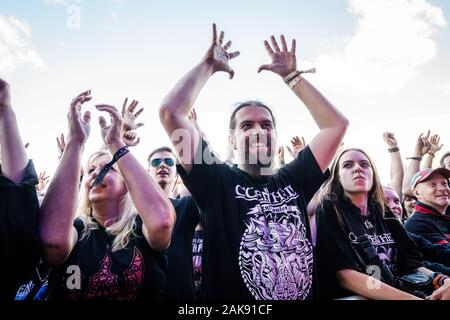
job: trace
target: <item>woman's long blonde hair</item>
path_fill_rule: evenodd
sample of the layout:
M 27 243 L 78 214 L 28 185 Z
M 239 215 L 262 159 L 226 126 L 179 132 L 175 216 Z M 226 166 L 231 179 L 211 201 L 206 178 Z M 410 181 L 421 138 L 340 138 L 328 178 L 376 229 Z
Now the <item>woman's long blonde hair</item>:
M 368 206 L 375 206 L 384 218 L 385 212 L 385 199 L 384 194 L 377 170 L 372 160 L 364 150 L 357 148 L 350 148 L 342 151 L 335 159 L 331 167 L 331 173 L 329 179 L 325 183 L 323 188 L 320 193 L 320 199 L 327 199 L 333 201 L 350 201 L 346 195 L 339 178 L 339 161 L 344 154 L 350 151 L 354 151 L 359 152 L 366 156 L 369 162 L 373 172 L 373 178 L 372 187 L 368 193 Z
M 117 251 L 125 248 L 129 245 L 130 238 L 134 233 L 136 218 L 138 214 L 135 208 L 128 190 L 119 203 L 119 209 L 120 215 L 115 223 L 112 220 L 110 225 L 106 227 L 107 233 L 114 236 L 112 251 Z M 82 182 L 81 193 L 81 197 L 76 215 L 84 222 L 84 229 L 80 240 L 87 238 L 91 231 L 98 228 L 97 224 L 94 220 L 92 213 L 93 209 L 88 196 L 89 190 Z M 105 150 L 99 150 L 90 156 L 86 167 L 88 171 L 94 161 L 99 158 L 106 156 L 112 159 L 111 154 Z M 86 172 L 83 182 L 90 177 Z M 114 164 L 114 168 L 119 172 L 118 167 Z

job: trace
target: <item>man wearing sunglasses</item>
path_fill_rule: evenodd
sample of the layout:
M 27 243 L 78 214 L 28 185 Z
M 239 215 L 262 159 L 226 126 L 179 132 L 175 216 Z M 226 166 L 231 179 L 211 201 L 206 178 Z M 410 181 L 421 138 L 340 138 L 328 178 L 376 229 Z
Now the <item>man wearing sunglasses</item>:
M 166 288 L 165 298 L 171 300 L 192 300 L 197 298 L 195 292 L 192 253 L 192 243 L 195 230 L 200 221 L 200 217 L 198 208 L 191 196 L 183 197 L 179 199 L 174 199 L 174 190 L 177 181 L 176 162 L 176 158 L 169 147 L 161 147 L 151 152 L 148 158 L 149 167 L 148 171 L 150 175 L 158 184 L 163 190 L 171 201 L 176 211 L 176 220 L 172 236 L 171 244 L 167 250 L 168 262 L 168 266 L 166 278 L 167 283 Z

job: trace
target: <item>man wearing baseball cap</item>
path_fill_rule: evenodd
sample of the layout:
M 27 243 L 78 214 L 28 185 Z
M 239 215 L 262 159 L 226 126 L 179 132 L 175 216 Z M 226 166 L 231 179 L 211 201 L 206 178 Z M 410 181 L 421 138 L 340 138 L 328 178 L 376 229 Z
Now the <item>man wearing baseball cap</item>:
M 444 168 L 431 169 L 429 168 L 419 172 L 413 177 L 411 186 L 413 194 L 418 198 L 413 216 L 406 222 L 405 227 L 408 232 L 423 236 L 424 238 L 433 243 L 448 246 L 450 247 L 450 215 L 445 213 L 450 204 L 450 189 L 449 185 L 450 171 Z

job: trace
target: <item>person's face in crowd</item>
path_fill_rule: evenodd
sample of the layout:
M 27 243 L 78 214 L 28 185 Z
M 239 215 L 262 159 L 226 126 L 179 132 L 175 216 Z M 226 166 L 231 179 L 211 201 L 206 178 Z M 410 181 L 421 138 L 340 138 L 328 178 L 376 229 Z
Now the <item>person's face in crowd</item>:
M 416 200 L 415 198 L 409 195 L 405 194 L 404 197 L 404 203 L 405 209 L 409 217 L 410 216 L 411 216 L 415 210 Z
M 450 156 L 447 156 L 447 157 L 443 159 L 443 165 L 444 165 L 443 167 L 449 170 L 450 170 Z
M 367 157 L 361 152 L 355 150 L 351 150 L 342 155 L 339 161 L 339 179 L 343 188 L 346 193 L 367 193 L 371 190 L 373 183 L 373 171 L 370 163 Z
M 111 168 L 103 180 L 102 184 L 100 185 L 93 186 L 95 179 L 103 168 L 111 159 L 109 156 L 99 156 L 92 162 L 88 169 L 88 177 L 85 182 L 85 186 L 88 191 L 88 197 L 90 202 L 97 202 L 107 200 L 117 200 L 123 197 L 127 193 L 127 189 L 122 175 L 118 172 L 116 167 Z
M 436 209 L 441 212 L 445 211 L 445 210 L 450 203 L 450 190 L 447 179 L 439 173 L 433 173 L 425 181 L 418 183 L 414 189 L 414 194 L 418 199 L 420 201 Z
M 397 192 L 390 188 L 383 188 L 385 199 L 386 204 L 391 211 L 401 223 L 403 212 L 403 210 L 401 204 L 400 198 L 397 193 Z
M 158 152 L 152 155 L 149 164 L 149 171 L 150 175 L 160 186 L 164 191 L 168 185 L 171 189 L 174 185 L 176 180 L 176 160 L 172 153 L 165 151 L 161 151 L 163 152 Z
M 269 111 L 263 107 L 255 106 L 247 106 L 240 109 L 235 115 L 236 123 L 236 127 L 233 134 L 234 146 L 237 150 L 238 159 L 239 163 L 250 164 L 256 164 L 262 167 L 270 167 L 275 153 L 276 143 L 276 132 L 274 126 L 272 117 Z

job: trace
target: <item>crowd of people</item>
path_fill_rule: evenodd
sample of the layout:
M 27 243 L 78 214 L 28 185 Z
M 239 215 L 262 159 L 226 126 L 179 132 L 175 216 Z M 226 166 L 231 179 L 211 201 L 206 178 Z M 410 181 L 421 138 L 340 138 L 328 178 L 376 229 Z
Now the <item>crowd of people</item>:
M 440 162 L 433 164 L 435 154 L 443 149 L 439 135 L 419 134 L 414 153 L 405 167 L 395 135 L 389 132 L 383 133 L 391 168 L 389 185 L 382 185 L 374 163 L 366 151 L 357 148 L 345 149 L 342 142 L 351 120 L 343 114 L 302 75 L 306 72 L 297 70 L 296 40 L 288 45 L 283 35 L 263 42 L 271 62 L 260 66 L 258 72 L 267 71 L 280 77 L 310 113 L 319 130 L 309 142 L 295 135 L 287 150 L 294 160 L 286 163 L 284 147 L 277 147 L 277 122 L 270 107 L 259 101 L 245 101 L 236 106 L 229 119 L 229 150 L 224 160 L 216 153 L 198 124 L 194 104 L 204 85 L 216 72 L 227 72 L 231 79 L 234 74 L 229 62 L 240 54 L 230 51 L 231 41 L 224 43 L 224 34 L 213 25 L 213 37 L 205 56 L 169 92 L 159 107 L 160 120 L 174 146 L 162 146 L 150 152 L 145 168 L 133 154 L 132 147 L 140 143 L 136 130 L 143 124 L 136 121 L 143 109 L 137 110 L 138 102 L 125 100 L 122 110 L 107 104 L 96 105 L 97 110 L 109 115 L 109 123 L 103 116 L 98 119 L 104 146 L 90 155 L 85 166 L 80 163 L 91 128 L 91 116 L 85 104 L 93 98 L 89 90 L 73 98 L 68 109 L 68 132 L 57 138 L 60 157 L 58 168 L 51 178 L 44 171 L 38 176 L 22 142 L 11 99 L 9 84 L 0 79 L 0 239 L 1 273 L 7 275 L 0 289 L 0 301 L 19 300 L 85 300 L 96 299 L 119 300 L 250 300 L 375 299 L 387 300 L 416 299 L 450 300 L 450 152 L 444 153 Z

